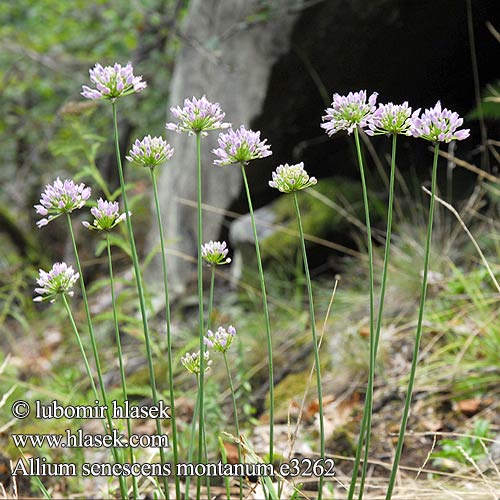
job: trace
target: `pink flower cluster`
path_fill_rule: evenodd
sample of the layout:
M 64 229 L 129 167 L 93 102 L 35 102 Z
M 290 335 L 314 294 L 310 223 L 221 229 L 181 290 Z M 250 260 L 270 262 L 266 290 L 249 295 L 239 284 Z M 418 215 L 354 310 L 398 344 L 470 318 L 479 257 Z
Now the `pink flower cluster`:
M 41 196 L 40 204 L 35 205 L 36 213 L 43 216 L 36 224 L 40 228 L 46 225 L 50 222 L 64 213 L 69 213 L 84 206 L 86 201 L 90 198 L 91 192 L 91 188 L 82 183 L 77 184 L 72 180 L 67 180 L 61 181 L 58 177 L 52 185 L 47 185 Z
M 94 68 L 89 70 L 90 78 L 91 82 L 95 85 L 95 88 L 91 88 L 83 84 L 81 95 L 86 98 L 91 100 L 108 99 L 114 99 L 134 93 L 140 92 L 146 88 L 147 84 L 142 80 L 142 76 L 134 76 L 132 64 L 129 62 L 126 66 L 122 67 L 118 62 L 111 66 L 103 66 L 97 63 Z

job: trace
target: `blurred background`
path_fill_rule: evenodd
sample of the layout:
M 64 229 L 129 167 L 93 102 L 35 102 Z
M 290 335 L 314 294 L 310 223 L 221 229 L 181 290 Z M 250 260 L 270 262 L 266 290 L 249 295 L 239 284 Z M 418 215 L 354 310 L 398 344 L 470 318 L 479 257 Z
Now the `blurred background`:
M 196 345 L 195 282 L 196 231 L 194 138 L 165 133 L 164 123 L 173 120 L 168 108 L 196 95 L 220 103 L 229 122 L 261 131 L 272 147 L 273 155 L 250 166 L 248 172 L 261 232 L 276 343 L 278 394 L 282 396 L 281 418 L 286 422 L 290 399 L 301 396 L 311 357 L 302 272 L 291 203 L 266 185 L 277 164 L 304 162 L 308 172 L 319 179 L 316 189 L 301 196 L 317 297 L 318 317 L 325 320 L 325 391 L 331 397 L 329 453 L 352 456 L 367 371 L 367 298 L 364 223 L 354 141 L 342 133 L 329 139 L 319 125 L 334 92 L 377 91 L 381 102 L 408 102 L 413 109 L 431 107 L 437 102 L 463 116 L 472 136 L 466 141 L 443 147 L 438 182 L 441 197 L 453 204 L 481 246 L 494 272 L 499 275 L 500 53 L 500 20 L 497 0 L 144 0 L 138 1 L 22 0 L 0 3 L 0 129 L 2 149 L 0 172 L 0 362 L 7 361 L 0 376 L 0 396 L 17 387 L 0 406 L 0 456 L 13 457 L 16 453 L 8 439 L 9 401 L 19 395 L 87 401 L 88 395 L 65 315 L 59 307 L 33 306 L 32 297 L 38 271 L 72 255 L 65 226 L 60 220 L 39 231 L 34 210 L 43 187 L 57 177 L 72 178 L 92 186 L 94 197 L 116 198 L 118 183 L 112 140 L 111 107 L 106 103 L 85 101 L 79 94 L 93 64 L 131 63 L 149 85 L 143 93 L 119 100 L 119 123 L 122 157 L 135 139 L 148 134 L 165 136 L 177 152 L 159 176 L 174 301 L 176 359 Z M 498 437 L 499 325 L 498 295 L 470 240 L 452 213 L 440 206 L 435 225 L 424 358 L 417 381 L 421 416 L 413 416 L 412 429 L 424 432 L 482 431 L 484 439 Z M 216 133 L 203 140 L 205 239 L 227 239 L 234 262 L 218 274 L 214 322 L 238 322 L 237 387 L 245 422 L 257 428 L 266 418 L 265 352 L 247 210 L 238 169 L 212 167 Z M 402 137 L 399 143 L 393 251 L 381 355 L 382 383 L 377 387 L 379 402 L 374 456 L 383 461 L 391 456 L 390 434 L 397 424 L 411 351 L 428 201 L 420 187 L 429 183 L 432 155 L 426 142 Z M 149 304 L 161 373 L 165 343 L 159 281 L 158 236 L 151 218 L 152 203 L 148 175 L 126 164 L 135 229 L 149 290 Z M 119 390 L 103 243 L 79 224 L 91 218 L 85 208 L 73 217 L 108 371 L 108 384 Z M 125 349 L 134 397 L 147 399 L 147 376 L 125 232 L 117 231 L 113 241 Z M 369 138 L 363 135 L 379 275 L 383 255 L 390 145 L 386 137 Z M 216 368 L 207 389 L 213 395 L 213 408 L 206 411 L 214 430 L 223 429 L 231 419 L 227 395 L 218 389 L 223 378 Z M 432 465 L 474 477 L 474 471 L 453 440 L 437 447 Z M 188 421 L 192 410 L 192 385 L 178 372 L 179 393 L 186 417 L 183 439 L 189 441 Z M 422 450 L 404 457 L 407 465 L 421 466 L 433 438 L 426 435 L 409 444 Z M 461 443 L 477 460 L 487 460 L 483 449 L 475 443 Z M 314 436 L 314 394 L 311 390 L 306 428 Z M 330 318 L 326 314 L 334 283 L 341 277 Z M 59 480 L 59 491 L 81 490 L 83 485 Z M 74 297 L 78 320 L 85 324 L 79 297 Z M 340 461 L 339 471 L 349 473 L 349 462 Z M 374 466 L 375 476 L 384 477 L 384 469 Z

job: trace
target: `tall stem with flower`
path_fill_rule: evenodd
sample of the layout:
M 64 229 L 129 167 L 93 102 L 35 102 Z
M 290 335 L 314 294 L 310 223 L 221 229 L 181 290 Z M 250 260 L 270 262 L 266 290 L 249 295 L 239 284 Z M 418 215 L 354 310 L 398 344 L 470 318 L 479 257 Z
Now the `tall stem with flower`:
M 168 281 L 167 262 L 165 244 L 156 176 L 156 167 L 164 163 L 173 157 L 174 151 L 168 143 L 160 137 L 152 137 L 149 135 L 140 140 L 136 140 L 126 159 L 130 162 L 149 169 L 153 188 L 154 200 L 161 248 L 166 318 L 167 349 L 168 376 L 173 452 L 173 469 L 175 470 L 178 463 L 178 439 L 177 435 L 175 401 L 173 367 L 172 345 L 171 332 L 171 316 Z M 175 475 L 176 498 L 181 498 L 180 481 L 179 476 Z
M 268 182 L 271 187 L 275 188 L 284 193 L 292 193 L 299 232 L 299 236 L 304 269 L 308 293 L 310 318 L 314 355 L 316 370 L 316 381 L 318 397 L 319 414 L 320 422 L 320 458 L 325 459 L 325 433 L 323 409 L 323 397 L 320 360 L 319 354 L 312 286 L 310 275 L 303 228 L 302 221 L 296 192 L 305 189 L 318 183 L 315 177 L 310 177 L 304 169 L 303 162 L 296 165 L 280 165 L 272 175 L 272 180 Z M 318 500 L 322 500 L 324 477 L 320 476 L 319 480 L 318 495 Z
M 392 142 L 391 165 L 389 187 L 389 196 L 387 212 L 387 221 L 383 268 L 379 304 L 374 342 L 371 347 L 369 377 L 359 441 L 358 452 L 362 451 L 362 441 L 365 437 L 364 449 L 365 449 L 358 499 L 362 500 L 366 477 L 370 447 L 372 410 L 373 410 L 373 393 L 376 359 L 380 337 L 382 323 L 389 262 L 392 227 L 392 221 L 394 190 L 396 156 L 397 134 L 406 134 L 410 125 L 409 121 L 412 111 L 407 102 L 400 105 L 389 104 L 379 104 L 378 108 L 369 119 L 366 133 L 371 136 L 383 134 L 392 136 Z M 354 488 L 353 483 L 350 488 Z
M 441 142 L 448 143 L 454 140 L 465 140 L 469 135 L 469 129 L 457 130 L 464 123 L 457 113 L 442 107 L 439 100 L 434 107 L 425 110 L 420 117 L 418 109 L 410 118 L 410 127 L 407 134 L 417 138 L 422 138 L 434 144 L 434 157 L 432 170 L 431 193 L 426 241 L 422 282 L 419 308 L 413 354 L 405 402 L 395 454 L 385 500 L 390 500 L 392 496 L 404 442 L 405 433 L 410 409 L 423 327 L 423 321 L 427 287 L 428 270 L 430 257 L 435 199 L 437 180 L 437 169 L 439 154 L 439 146 Z
M 359 138 L 359 130 L 367 127 L 368 123 L 376 108 L 377 93 L 372 93 L 368 100 L 366 91 L 362 90 L 358 92 L 350 92 L 346 97 L 334 93 L 331 107 L 326 110 L 321 127 L 325 129 L 329 137 L 342 130 L 347 131 L 349 135 L 354 132 L 354 136 L 363 194 L 363 199 L 367 237 L 369 285 L 370 344 L 369 348 L 370 358 L 370 374 L 374 369 L 372 362 L 374 358 L 375 337 L 374 320 L 374 289 L 373 256 L 370 213 L 363 161 Z M 352 478 L 348 495 L 349 500 L 353 498 L 365 432 L 367 415 L 365 411 L 359 437 Z
M 115 333 L 115 338 L 117 349 L 122 390 L 123 401 L 127 401 L 128 397 L 126 379 L 118 320 L 118 315 L 116 307 L 114 279 L 111 247 L 109 233 L 113 228 L 125 219 L 125 213 L 120 214 L 118 202 L 112 202 L 106 201 L 101 198 L 97 201 L 97 206 L 91 209 L 91 214 L 95 217 L 92 224 L 86 221 L 81 223 L 90 230 L 94 230 L 105 233 L 110 281 L 111 299 Z M 133 476 L 132 480 L 134 495 L 134 499 L 139 497 L 137 478 Z M 128 435 L 131 436 L 132 432 L 131 419 L 127 417 L 127 427 Z M 129 454 L 131 463 L 135 463 L 133 447 L 129 447 Z
M 117 99 L 131 94 L 140 92 L 146 88 L 147 84 L 143 81 L 141 76 L 134 76 L 131 62 L 123 67 L 117 63 L 113 66 L 104 67 L 99 64 L 89 71 L 91 82 L 95 85 L 94 89 L 82 85 L 82 95 L 86 98 L 93 100 L 110 100 L 112 107 L 115 150 L 122 198 L 126 216 L 126 222 L 137 289 L 141 314 L 152 397 L 154 405 L 158 404 L 158 396 L 151 344 L 142 279 L 139 262 L 127 199 L 119 142 L 117 111 Z M 169 494 L 168 481 L 165 476 L 163 483 L 165 495 L 168 499 Z M 166 462 L 164 448 L 160 448 L 160 459 L 163 466 Z M 156 418 L 156 429 L 158 434 L 162 434 L 161 420 Z
M 240 164 L 251 220 L 260 281 L 263 308 L 266 325 L 266 336 L 268 355 L 269 377 L 270 417 L 269 461 L 272 463 L 274 459 L 274 379 L 271 330 L 266 288 L 259 243 L 251 196 L 245 169 L 250 161 L 267 157 L 272 154 L 270 147 L 265 140 L 260 140 L 260 132 L 256 132 L 246 129 L 242 124 L 238 130 L 231 129 L 226 133 L 221 133 L 218 139 L 219 147 L 212 152 L 219 158 L 213 162 L 218 166 L 225 166 L 235 164 Z
M 200 367 L 198 380 L 199 384 L 198 394 L 199 400 L 198 453 L 198 462 L 203 463 L 203 451 L 205 447 L 204 439 L 204 407 L 203 403 L 204 393 L 204 376 L 205 372 L 204 365 L 204 341 L 203 280 L 201 248 L 202 244 L 202 174 L 201 147 L 201 138 L 207 135 L 207 131 L 222 129 L 230 127 L 230 123 L 222 123 L 225 116 L 218 103 L 212 103 L 207 100 L 205 95 L 200 98 L 185 99 L 183 108 L 179 106 L 170 108 L 172 114 L 177 119 L 179 123 L 166 123 L 166 129 L 181 133 L 185 132 L 196 137 L 197 169 L 197 249 L 198 300 L 199 320 L 199 337 L 200 355 L 199 359 Z M 197 499 L 200 498 L 201 477 L 197 480 Z
M 93 354 L 104 406 L 106 406 L 106 418 L 109 432 L 112 432 L 114 428 L 109 408 L 106 390 L 103 380 L 102 371 L 87 296 L 85 285 L 70 214 L 75 210 L 83 207 L 91 194 L 91 189 L 82 183 L 76 184 L 71 180 L 61 181 L 58 177 L 52 185 L 47 185 L 41 196 L 40 204 L 35 205 L 36 213 L 43 216 L 36 224 L 40 229 L 62 215 L 65 215 L 72 243 L 75 259 L 77 266 L 85 312 Z M 124 476 L 120 476 L 119 481 L 122 498 L 126 498 L 126 484 Z M 121 453 L 115 448 L 111 448 L 116 463 L 121 462 Z

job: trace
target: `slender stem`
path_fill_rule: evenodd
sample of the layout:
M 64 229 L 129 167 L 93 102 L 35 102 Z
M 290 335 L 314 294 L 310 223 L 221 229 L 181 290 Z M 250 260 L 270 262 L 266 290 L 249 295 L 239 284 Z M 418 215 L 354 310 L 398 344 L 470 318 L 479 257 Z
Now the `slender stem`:
M 422 329 L 427 287 L 428 270 L 431 245 L 432 233 L 437 177 L 437 167 L 439 152 L 439 143 L 434 143 L 434 156 L 432 173 L 431 192 L 427 233 L 422 284 L 417 325 L 413 355 L 406 397 L 396 450 L 388 488 L 386 496 L 386 500 L 391 499 L 403 447 L 406 427 L 410 408 L 418 358 Z
M 189 441 L 188 456 L 187 463 L 193 463 L 194 447 L 195 442 L 194 435 L 195 437 L 197 419 L 199 406 L 199 399 L 197 394 L 195 401 L 195 405 L 192 418 L 191 425 L 191 438 Z M 189 488 L 191 477 L 186 475 L 185 484 L 185 498 L 186 500 L 190 498 L 189 492 Z
M 80 336 L 72 314 L 66 295 L 62 294 L 63 301 L 71 324 L 74 333 L 83 359 L 85 367 L 96 401 L 100 400 L 99 399 L 97 389 L 93 378 L 91 370 L 85 350 Z
M 118 129 L 116 102 L 112 101 L 112 105 L 114 129 L 114 137 L 116 156 L 122 196 L 123 203 L 126 216 L 126 223 L 130 242 L 132 258 L 142 320 L 150 382 L 153 402 L 156 406 L 158 399 L 152 352 L 150 335 L 149 331 L 142 279 L 130 215 L 126 193 L 124 177 L 119 146 Z M 164 476 L 164 493 L 167 499 L 169 498 L 168 480 Z M 162 434 L 161 422 L 158 417 L 156 420 L 156 428 L 158 435 Z M 160 448 L 160 460 L 163 466 L 165 463 L 165 452 L 163 448 Z
M 232 399 L 236 433 L 238 440 L 238 463 L 242 463 L 241 446 L 239 442 L 240 436 L 240 431 L 238 415 L 237 405 L 234 387 L 231 374 L 226 352 L 223 352 L 224 361 L 230 387 Z M 240 487 L 240 500 L 243 498 L 243 480 L 241 475 L 239 479 Z
M 310 318 L 316 370 L 316 380 L 317 384 L 318 400 L 320 423 L 320 458 L 325 459 L 325 431 L 324 426 L 323 403 L 321 376 L 321 371 L 319 353 L 316 330 L 316 325 L 314 307 L 312 287 L 307 256 L 303 229 L 301 216 L 296 192 L 294 190 L 293 195 L 294 204 L 296 213 L 304 267 L 306 281 L 308 293 Z M 322 500 L 324 477 L 320 475 L 319 480 L 318 500 Z
M 249 187 L 244 164 L 241 164 L 241 168 L 251 219 L 255 245 L 260 281 L 262 298 L 262 302 L 266 325 L 266 333 L 268 354 L 269 374 L 270 415 L 270 427 L 269 458 L 269 462 L 273 464 L 274 458 L 274 385 L 273 365 L 272 342 L 270 322 L 267 300 L 267 296 L 261 257 L 254 214 Z
M 126 379 L 123 359 L 123 355 L 120 336 L 118 318 L 116 307 L 114 281 L 111 248 L 109 237 L 109 235 L 106 231 L 106 237 L 108 261 L 112 306 L 115 334 L 119 363 L 123 400 L 128 401 Z M 133 474 L 132 479 L 134 495 L 134 498 L 139 498 L 137 479 Z M 132 432 L 131 419 L 127 417 L 127 427 L 128 435 L 131 436 Z M 133 449 L 133 447 L 129 447 L 129 455 L 132 464 L 135 463 L 135 459 Z
M 74 233 L 71 220 L 70 214 L 66 212 L 66 216 L 70 234 L 76 263 L 78 268 L 81 290 L 91 343 L 97 373 L 102 396 L 103 403 L 107 407 L 106 414 L 106 418 L 109 432 L 113 432 L 113 425 L 107 397 L 105 385 L 104 385 L 98 350 L 92 322 L 90 314 L 90 310 L 87 297 L 85 284 Z M 119 479 L 121 493 L 123 498 L 127 498 L 127 491 L 125 479 L 122 475 Z M 120 454 L 116 448 L 112 448 L 113 454 L 115 461 L 120 462 L 119 457 Z
M 215 282 L 215 265 L 211 265 L 211 277 L 210 281 L 209 298 L 208 308 L 207 321 L 206 330 L 208 331 L 211 327 L 211 320 L 213 305 L 214 286 Z
M 196 135 L 197 161 L 197 197 L 198 219 L 197 244 L 197 262 L 198 284 L 199 325 L 199 340 L 200 362 L 199 389 L 199 408 L 198 447 L 198 463 L 203 463 L 204 437 L 204 387 L 205 363 L 204 354 L 205 350 L 204 337 L 203 287 L 203 275 L 201 250 L 202 242 L 202 182 L 201 159 L 201 134 L 199 131 Z M 200 500 L 201 490 L 201 477 L 197 477 L 197 500 Z
M 168 285 L 168 277 L 165 244 L 158 193 L 158 189 L 155 170 L 150 169 L 153 188 L 161 248 L 165 298 L 166 320 L 167 344 L 168 377 L 170 401 L 170 410 L 173 448 L 173 470 L 176 471 L 177 464 L 179 463 L 178 456 L 178 443 L 176 421 L 174 385 L 173 366 L 172 345 L 171 332 L 171 315 Z M 175 474 L 176 499 L 181 499 L 180 478 Z
M 376 359 L 380 337 L 383 315 L 390 251 L 394 193 L 395 167 L 397 138 L 397 134 L 393 134 L 392 141 L 391 167 L 389 187 L 389 193 L 386 235 L 383 269 L 378 314 L 376 326 L 374 347 L 371 353 L 369 379 L 367 391 L 367 396 L 365 400 L 365 412 L 367 416 L 366 425 L 366 430 L 365 451 L 359 493 L 359 500 L 363 498 L 364 487 L 367 471 L 369 454 L 371 433 L 371 425 L 373 402 L 373 398 L 374 378 L 376 366 Z
M 373 257 L 372 240 L 368 196 L 359 136 L 358 128 L 354 128 L 354 136 L 362 185 L 364 209 L 365 211 L 365 221 L 367 233 L 368 264 L 369 268 L 369 285 L 370 307 L 370 366 L 374 356 L 375 339 L 374 332 L 374 289 L 373 266 Z M 365 410 L 362 420 L 355 460 L 348 496 L 348 500 L 352 500 L 356 483 L 363 444 L 368 416 Z

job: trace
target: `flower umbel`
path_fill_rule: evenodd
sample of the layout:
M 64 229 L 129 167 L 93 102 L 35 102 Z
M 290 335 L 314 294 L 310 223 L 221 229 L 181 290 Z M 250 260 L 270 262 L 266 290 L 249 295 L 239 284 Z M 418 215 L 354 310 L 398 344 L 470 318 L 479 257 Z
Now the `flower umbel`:
M 269 186 L 275 188 L 284 193 L 289 193 L 307 188 L 317 183 L 316 177 L 310 177 L 304 169 L 304 165 L 302 161 L 301 163 L 294 165 L 290 165 L 286 164 L 278 166 L 275 172 L 272 173 L 272 179 L 269 183 Z
M 374 112 L 378 93 L 373 92 L 366 103 L 366 90 L 362 90 L 358 92 L 351 92 L 346 96 L 342 96 L 337 93 L 333 94 L 333 100 L 330 108 L 326 108 L 326 115 L 321 118 L 326 123 L 322 123 L 321 127 L 325 129 L 328 135 L 331 136 L 337 132 L 345 129 L 349 135 L 353 132 L 356 127 L 362 128 L 366 128 L 368 124 L 368 120 Z
M 84 185 L 83 183 L 79 184 L 75 184 L 73 180 L 67 180 L 61 181 L 58 177 L 52 185 L 47 185 L 41 196 L 40 204 L 34 206 L 37 214 L 45 216 L 36 223 L 39 228 L 46 225 L 50 222 L 64 213 L 69 213 L 84 206 L 91 194 L 91 188 Z
M 81 222 L 88 230 L 108 231 L 112 229 L 126 218 L 126 213 L 119 213 L 119 206 L 118 202 L 112 202 L 106 201 L 100 198 L 97 203 L 97 207 L 92 207 L 90 211 L 94 218 L 93 225 L 86 221 Z
M 141 141 L 136 140 L 126 159 L 130 162 L 139 166 L 151 168 L 154 168 L 172 158 L 174 150 L 162 137 L 152 137 L 149 135 L 144 137 Z
M 225 353 L 229 348 L 233 340 L 236 333 L 236 329 L 232 326 L 228 326 L 227 331 L 224 327 L 220 326 L 215 333 L 210 330 L 207 331 L 207 334 L 204 338 L 204 342 L 206 346 L 222 353 Z
M 90 78 L 91 82 L 95 85 L 95 89 L 87 86 L 83 84 L 81 95 L 88 99 L 94 100 L 105 99 L 111 99 L 111 100 L 131 94 L 140 92 L 146 88 L 147 84 L 142 80 L 142 76 L 134 76 L 132 64 L 129 62 L 126 66 L 122 67 L 118 62 L 111 66 L 103 66 L 97 63 L 94 68 L 89 70 Z
M 463 120 L 458 114 L 447 109 L 443 109 L 439 100 L 433 108 L 427 109 L 418 117 L 419 111 L 414 112 L 410 120 L 410 128 L 407 134 L 418 138 L 422 138 L 432 142 L 443 142 L 448 143 L 454 140 L 462 140 L 467 138 L 470 134 L 469 129 L 456 130 L 463 124 Z
M 166 129 L 180 133 L 187 132 L 192 135 L 199 133 L 203 136 L 207 136 L 207 131 L 229 128 L 232 124 L 223 122 L 225 115 L 218 103 L 212 103 L 206 99 L 205 94 L 199 99 L 193 96 L 192 100 L 185 99 L 183 109 L 179 106 L 170 108 L 171 113 L 180 123 L 166 123 Z
M 382 134 L 406 134 L 410 127 L 410 117 L 412 113 L 412 108 L 408 106 L 408 102 L 406 101 L 400 105 L 396 105 L 392 103 L 380 104 L 378 108 L 368 120 L 368 129 L 366 130 L 366 134 L 372 136 Z M 421 110 L 419 109 L 414 113 L 418 114 Z
M 201 246 L 201 254 L 203 259 L 210 265 L 221 265 L 228 264 L 231 262 L 231 258 L 227 258 L 228 251 L 226 241 L 210 241 Z
M 237 163 L 246 164 L 250 161 L 256 159 L 260 159 L 271 155 L 270 146 L 266 144 L 267 139 L 260 140 L 260 131 L 255 132 L 251 130 L 247 130 L 242 124 L 239 129 L 235 130 L 231 129 L 226 133 L 220 133 L 218 139 L 219 147 L 211 152 L 220 158 L 213 163 L 218 166 L 224 166 Z
M 39 286 L 34 292 L 40 295 L 32 299 L 37 302 L 45 301 L 49 300 L 51 303 L 55 302 L 56 297 L 58 294 L 65 293 L 71 297 L 75 293 L 71 290 L 75 283 L 79 278 L 79 273 L 75 273 L 72 267 L 63 262 L 59 263 L 55 263 L 50 271 L 46 272 L 41 269 L 39 271 L 39 279 L 36 280 Z
M 185 356 L 181 357 L 181 362 L 184 367 L 191 373 L 198 375 L 200 372 L 200 351 L 194 353 L 186 353 Z M 205 372 L 209 370 L 212 363 L 210 359 L 209 353 L 207 350 L 204 354 L 204 360 Z

